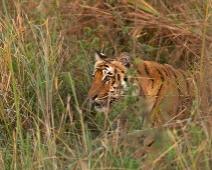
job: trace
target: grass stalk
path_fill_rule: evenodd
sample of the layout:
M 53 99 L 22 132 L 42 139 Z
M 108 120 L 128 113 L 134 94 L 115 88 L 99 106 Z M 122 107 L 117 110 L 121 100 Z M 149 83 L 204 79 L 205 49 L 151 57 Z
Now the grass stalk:
M 200 60 L 200 69 L 201 76 L 200 78 L 202 83 L 203 79 L 203 73 L 204 61 L 205 49 L 205 45 L 207 32 L 208 22 L 207 22 L 209 18 L 209 1 L 207 0 L 205 10 L 205 18 L 203 26 L 203 31 L 202 42 L 202 46 Z

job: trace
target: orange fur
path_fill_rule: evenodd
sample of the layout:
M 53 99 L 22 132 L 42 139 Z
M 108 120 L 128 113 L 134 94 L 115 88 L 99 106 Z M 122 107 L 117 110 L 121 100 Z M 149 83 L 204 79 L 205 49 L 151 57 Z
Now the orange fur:
M 185 110 L 189 110 L 191 106 L 192 101 L 195 97 L 195 93 L 194 88 L 193 79 L 187 77 L 183 71 L 175 69 L 171 66 L 167 64 L 163 65 L 155 62 L 136 59 L 132 61 L 131 57 L 129 53 L 121 53 L 120 56 L 115 59 L 107 58 L 101 58 L 101 55 L 97 56 L 97 60 L 95 66 L 94 80 L 88 94 L 89 98 L 95 102 L 99 106 L 95 108 L 100 111 L 107 112 L 110 107 L 110 103 L 114 101 L 118 101 L 122 97 L 124 93 L 127 89 L 126 84 L 129 83 L 136 87 L 137 90 L 135 95 L 141 96 L 147 100 L 150 108 L 152 117 L 161 120 L 161 113 L 166 113 L 172 117 L 178 115 L 177 120 L 184 116 Z M 132 76 L 126 76 L 127 70 L 136 70 L 136 74 Z

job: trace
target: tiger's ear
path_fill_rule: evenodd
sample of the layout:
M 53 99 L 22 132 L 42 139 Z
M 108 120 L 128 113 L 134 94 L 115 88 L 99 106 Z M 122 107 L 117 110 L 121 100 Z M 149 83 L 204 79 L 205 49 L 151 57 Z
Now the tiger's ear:
M 121 53 L 117 59 L 118 61 L 122 63 L 125 67 L 129 68 L 131 64 L 132 60 L 132 58 L 131 54 L 127 52 L 122 52 L 124 53 Z
M 96 50 L 95 57 L 95 61 L 101 61 L 107 58 L 107 56 L 103 53 Z

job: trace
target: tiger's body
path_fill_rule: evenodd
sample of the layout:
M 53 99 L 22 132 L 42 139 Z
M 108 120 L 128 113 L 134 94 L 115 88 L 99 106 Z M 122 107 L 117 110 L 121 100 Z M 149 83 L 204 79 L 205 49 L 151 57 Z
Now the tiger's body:
M 163 121 L 161 118 L 159 113 L 164 113 L 168 114 L 170 118 L 176 117 L 176 119 L 181 119 L 189 109 L 191 107 L 192 101 L 195 97 L 195 92 L 194 88 L 193 79 L 187 77 L 183 71 L 175 69 L 171 66 L 167 64 L 163 65 L 155 62 L 150 61 L 146 61 L 138 59 L 133 61 L 129 53 L 123 53 L 115 59 L 107 58 L 103 53 L 97 52 L 96 57 L 95 70 L 93 76 L 93 82 L 89 91 L 88 97 L 96 104 L 96 110 L 102 112 L 107 112 L 110 108 L 112 103 L 120 100 L 125 94 L 128 90 L 128 85 L 134 86 L 136 90 L 134 91 L 133 95 L 141 96 L 148 101 L 148 105 L 150 109 L 151 115 L 161 121 Z M 130 70 L 136 71 L 135 75 L 131 76 L 126 73 Z

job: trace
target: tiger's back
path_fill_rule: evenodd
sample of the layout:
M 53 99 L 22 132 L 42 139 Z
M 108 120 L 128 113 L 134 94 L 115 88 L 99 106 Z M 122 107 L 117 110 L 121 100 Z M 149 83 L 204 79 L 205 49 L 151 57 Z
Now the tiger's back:
M 189 110 L 191 107 L 192 101 L 195 97 L 193 79 L 189 78 L 182 70 L 174 69 L 171 65 L 165 64 L 164 65 L 151 61 L 143 61 L 142 59 L 142 63 L 138 64 L 141 61 L 135 61 L 134 65 L 138 75 L 137 81 L 138 80 L 140 86 L 140 90 L 142 90 L 145 98 L 148 100 L 151 109 L 152 117 L 157 119 L 157 120 L 161 121 L 163 115 L 167 116 L 167 115 L 171 118 L 176 117 L 176 119 L 181 119 L 187 115 L 184 114 L 188 114 Z

